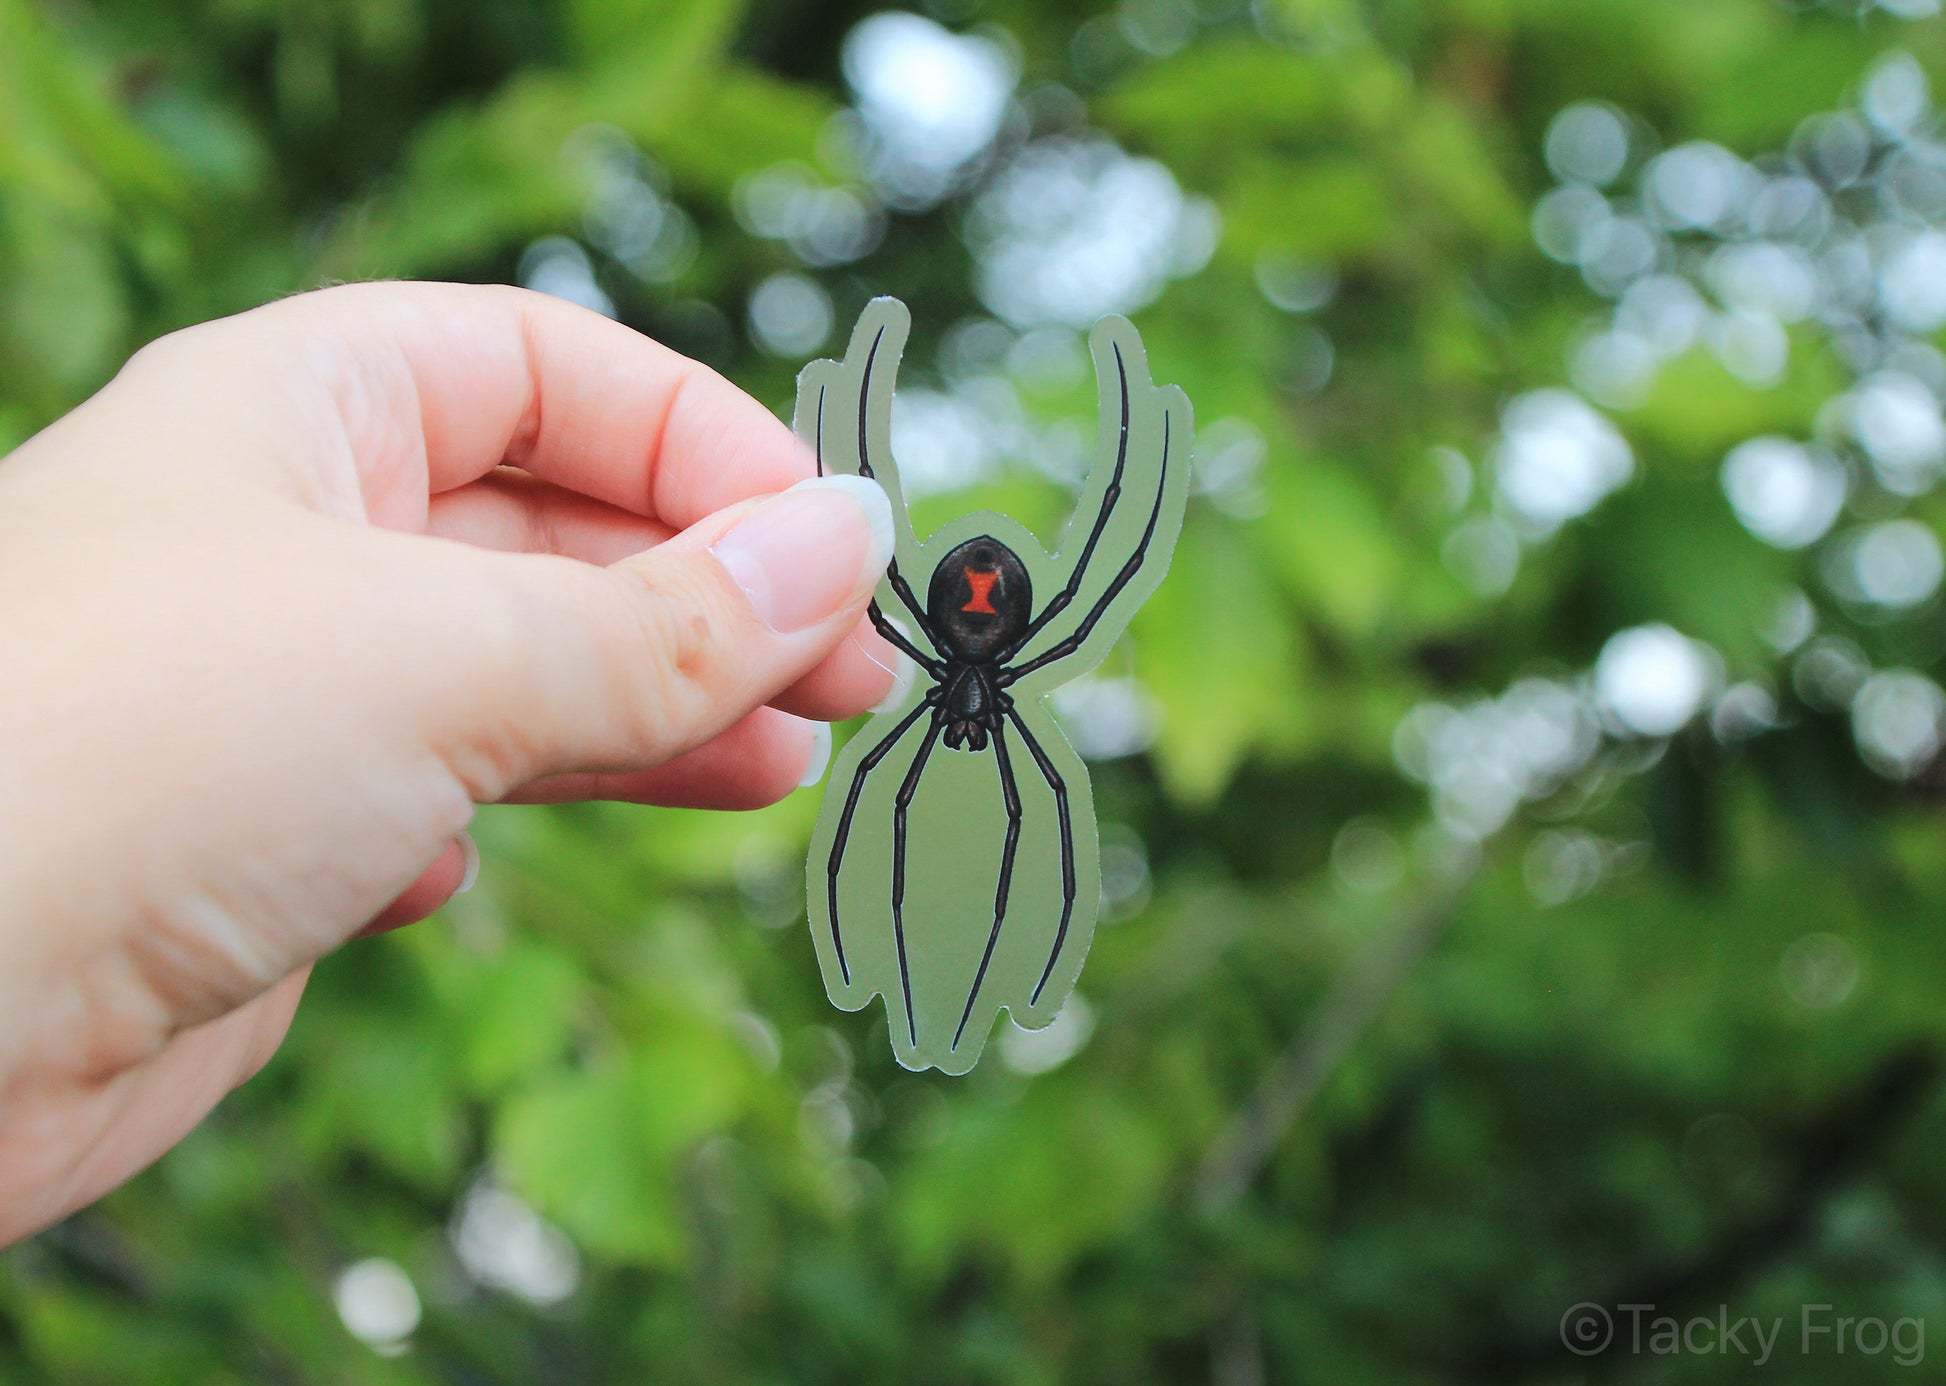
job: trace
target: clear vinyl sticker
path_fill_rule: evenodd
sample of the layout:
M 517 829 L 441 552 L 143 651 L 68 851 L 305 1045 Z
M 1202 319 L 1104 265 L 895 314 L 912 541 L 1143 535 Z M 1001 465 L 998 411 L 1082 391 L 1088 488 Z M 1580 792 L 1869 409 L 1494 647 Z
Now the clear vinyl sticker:
M 903 303 L 880 297 L 863 311 L 844 359 L 813 362 L 799 376 L 795 427 L 816 452 L 820 471 L 874 477 L 891 496 L 897 550 L 871 611 L 876 628 L 919 666 L 910 689 L 851 738 L 831 770 L 807 862 L 808 916 L 828 995 L 840 1009 L 858 1010 L 882 995 L 896 1058 L 906 1067 L 963 1074 L 976 1064 L 1000 1009 L 1029 1030 L 1051 1024 L 1074 986 L 1093 937 L 1100 895 L 1098 839 L 1088 772 L 1046 707 L 1051 690 L 1097 667 L 1166 572 L 1188 496 L 1192 411 L 1181 389 L 1153 383 L 1139 335 L 1125 318 L 1105 318 L 1090 334 L 1100 412 L 1095 456 L 1074 512 L 1053 555 L 1019 522 L 991 511 L 963 515 L 922 540 L 912 532 L 889 442 L 892 394 L 910 320 Z

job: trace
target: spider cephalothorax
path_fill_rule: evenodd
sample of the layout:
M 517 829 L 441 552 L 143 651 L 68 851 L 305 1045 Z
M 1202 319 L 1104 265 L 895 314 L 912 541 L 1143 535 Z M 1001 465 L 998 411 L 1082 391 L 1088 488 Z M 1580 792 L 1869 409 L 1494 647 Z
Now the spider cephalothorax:
M 888 566 L 885 585 L 916 636 L 871 604 L 874 627 L 918 666 L 924 683 L 848 745 L 833 775 L 846 792 L 827 796 L 813 850 L 812 924 L 830 993 L 847 1010 L 884 994 L 901 1063 L 962 1073 L 971 1066 L 1001 1005 L 1029 1029 L 1048 1023 L 1071 986 L 1091 934 L 1099 875 L 1088 775 L 1041 703 L 1053 686 L 1091 668 L 1161 576 L 1186 500 L 1187 403 L 1178 389 L 1150 384 L 1135 330 L 1121 319 L 1103 320 L 1093 340 L 1103 412 L 1099 457 L 1058 557 L 1047 555 L 1021 526 L 998 515 L 967 517 L 923 545 L 913 541 L 888 449 L 891 371 L 907 329 L 903 308 L 892 300 L 876 300 L 861 318 L 845 362 L 815 362 L 800 379 L 798 430 L 814 440 L 820 470 L 833 465 L 882 481 L 893 500 L 899 553 Z M 926 905 L 909 936 L 906 913 L 910 838 L 915 818 L 921 823 L 918 871 Z M 869 824 L 867 862 L 883 861 L 889 880 L 853 863 L 854 826 Z M 890 795 L 873 773 L 918 737 Z M 993 780 L 949 764 L 976 766 L 982 755 L 934 757 L 940 744 L 953 751 L 992 754 Z M 888 905 L 891 948 L 882 951 L 871 925 Z M 1023 749 L 1034 776 L 1025 787 L 1016 779 L 1013 755 Z M 929 571 L 923 605 L 904 573 Z M 936 776 L 947 786 L 923 801 L 920 786 Z M 1036 573 L 1047 596 L 1036 611 Z

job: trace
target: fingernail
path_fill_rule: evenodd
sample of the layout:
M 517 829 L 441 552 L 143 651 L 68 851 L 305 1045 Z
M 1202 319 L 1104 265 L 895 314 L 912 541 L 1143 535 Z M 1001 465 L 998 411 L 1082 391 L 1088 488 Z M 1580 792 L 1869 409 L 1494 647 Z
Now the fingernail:
M 832 730 L 828 722 L 812 721 L 812 747 L 810 759 L 805 770 L 797 783 L 800 788 L 814 787 L 823 777 L 831 759 L 833 744 Z
M 464 866 L 461 881 L 453 892 L 455 896 L 468 892 L 476 883 L 480 872 L 481 860 L 478 847 L 468 833 L 462 831 L 455 839 L 462 852 Z
M 803 630 L 842 609 L 882 576 L 893 554 L 893 525 L 889 499 L 876 482 L 856 476 L 836 475 L 805 480 L 765 502 L 717 540 L 711 550 L 768 626 L 781 633 Z

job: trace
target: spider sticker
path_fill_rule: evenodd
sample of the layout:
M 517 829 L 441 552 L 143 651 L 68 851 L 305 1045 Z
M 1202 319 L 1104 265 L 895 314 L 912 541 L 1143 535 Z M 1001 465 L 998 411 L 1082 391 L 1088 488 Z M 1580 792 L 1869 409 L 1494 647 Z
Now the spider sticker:
M 1002 1007 L 1025 1029 L 1049 1025 L 1072 990 L 1093 935 L 1100 890 L 1098 845 L 1088 773 L 1044 705 L 1051 690 L 1098 665 L 1165 572 L 1182 520 L 1189 482 L 1190 407 L 1181 390 L 1152 383 L 1139 337 L 1125 318 L 1106 318 L 1091 333 L 1100 419 L 1096 455 L 1076 510 L 1053 556 L 1017 521 L 988 511 L 960 517 L 921 542 L 911 530 L 889 441 L 892 393 L 910 318 L 898 300 L 880 297 L 861 314 L 844 360 L 813 362 L 800 374 L 795 428 L 815 449 L 819 469 L 877 478 L 893 499 L 897 549 L 870 613 L 875 627 L 919 667 L 911 688 L 849 741 L 831 772 L 808 862 L 809 920 L 828 995 L 840 1009 L 857 1010 L 883 995 L 895 1056 L 908 1069 L 971 1070 Z

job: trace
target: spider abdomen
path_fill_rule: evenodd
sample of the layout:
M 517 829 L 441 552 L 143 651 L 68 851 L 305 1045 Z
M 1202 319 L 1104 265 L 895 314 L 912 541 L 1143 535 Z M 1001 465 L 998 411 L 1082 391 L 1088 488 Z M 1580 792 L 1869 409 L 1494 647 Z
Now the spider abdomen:
M 1002 655 L 1026 630 L 1032 618 L 1032 587 L 1025 565 L 1007 545 L 984 534 L 956 546 L 943 557 L 933 571 L 928 590 L 927 615 L 950 655 L 963 663 L 985 664 Z

